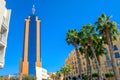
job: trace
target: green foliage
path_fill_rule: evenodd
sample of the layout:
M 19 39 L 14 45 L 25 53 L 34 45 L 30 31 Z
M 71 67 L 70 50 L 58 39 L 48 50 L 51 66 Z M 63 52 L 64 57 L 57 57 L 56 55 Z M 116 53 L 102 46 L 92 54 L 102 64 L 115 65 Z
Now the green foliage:
M 62 71 L 60 70 L 56 72 L 56 75 L 59 79 L 61 77 L 62 73 Z
M 66 64 L 61 68 L 61 72 L 63 73 L 67 73 L 71 72 L 72 69 L 70 65 Z
M 117 40 L 117 36 L 120 34 L 117 27 L 117 23 L 111 20 L 111 16 L 106 16 L 103 12 L 98 18 L 95 24 L 96 24 L 97 27 L 96 30 L 99 31 L 99 35 L 102 36 L 103 41 L 105 42 L 103 43 L 108 43 L 107 40 L 107 39 L 106 35 L 109 34 L 111 35 L 109 36 L 113 39 L 111 40 Z M 108 29 L 108 32 L 105 30 Z
M 77 33 L 76 29 L 71 29 L 73 30 L 68 30 L 68 32 L 66 34 L 66 40 L 68 44 L 70 44 L 74 45 L 74 41 L 77 45 L 79 42 L 78 35 L 78 31 Z
M 105 75 L 106 78 L 113 77 L 114 75 L 114 73 L 112 72 L 106 72 Z
M 53 74 L 51 76 L 53 80 L 55 80 L 57 76 L 55 73 L 51 73 Z
M 109 48 L 112 47 L 113 44 L 112 41 L 117 40 L 118 36 L 119 34 L 120 36 L 120 32 L 119 32 L 117 27 L 117 23 L 111 20 L 111 16 L 106 16 L 104 13 L 100 15 L 95 23 L 95 25 L 93 24 L 88 23 L 88 24 L 82 26 L 82 28 L 79 32 L 75 29 L 69 30 L 68 31 L 66 35 L 66 40 L 68 44 L 70 44 L 74 45 L 75 42 L 79 47 L 79 52 L 81 52 L 81 54 L 85 54 L 85 56 L 87 56 L 89 58 L 94 59 L 95 57 L 96 62 L 99 62 L 97 63 L 96 63 L 98 68 L 99 74 L 100 72 L 99 67 L 100 59 L 99 61 L 99 56 L 106 55 L 107 53 L 105 49 L 103 44 L 108 44 L 109 42 Z M 94 77 L 98 77 L 98 73 L 92 73 L 93 78 Z M 113 75 L 111 72 L 110 74 L 106 73 L 106 76 L 113 76 Z M 112 54 L 113 54 L 111 49 L 109 49 L 110 51 L 110 55 L 113 56 Z M 114 64 L 113 69 L 114 70 L 115 70 L 114 65 L 115 66 Z M 84 75 L 82 75 L 86 77 L 88 76 Z M 113 61 L 112 61 L 113 63 L 115 62 Z M 63 71 L 65 71 L 64 68 Z M 113 71 L 115 72 L 117 71 Z
M 0 75 L 0 80 L 2 80 L 2 77 Z
M 89 76 L 90 75 L 83 74 L 82 76 L 83 78 L 81 79 L 87 80 Z
M 117 27 L 117 23 L 113 21 L 109 18 L 111 18 L 111 16 L 106 16 L 105 14 L 101 14 L 98 18 L 98 19 L 95 24 L 96 24 L 97 28 L 96 29 L 99 33 L 99 34 L 102 38 L 102 42 L 108 45 L 110 53 L 111 58 L 111 62 L 114 63 L 115 63 L 117 62 L 112 59 L 114 59 L 113 54 L 114 54 L 113 51 L 112 46 L 113 48 L 113 42 L 111 41 L 117 40 L 119 35 L 120 35 L 120 34 Z M 113 64 L 112 67 L 114 71 L 115 76 L 115 80 L 118 80 L 117 73 L 116 67 L 115 69 L 116 64 Z M 109 75 L 107 74 L 106 74 L 107 76 Z
M 36 77 L 32 75 L 27 75 L 29 76 L 23 76 L 22 80 L 36 80 Z
M 95 73 L 92 73 L 92 77 L 98 77 L 98 73 L 97 72 L 93 72 Z

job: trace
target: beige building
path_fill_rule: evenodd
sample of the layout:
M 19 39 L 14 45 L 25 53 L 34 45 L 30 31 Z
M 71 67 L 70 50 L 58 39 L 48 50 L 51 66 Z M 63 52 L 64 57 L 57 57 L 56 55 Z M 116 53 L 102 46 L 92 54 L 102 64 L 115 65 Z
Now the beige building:
M 72 70 L 70 74 L 66 76 L 73 76 L 71 77 L 76 76 L 76 77 L 79 76 L 78 63 L 76 56 L 75 50 L 74 50 L 72 51 L 71 51 L 67 59 L 66 60 L 66 64 L 69 64 L 72 68 Z M 80 55 L 81 62 L 82 66 L 81 65 L 82 69 L 82 73 L 86 73 L 86 60 L 84 55 Z
M 67 65 L 68 64 L 71 65 L 72 69 L 71 73 L 67 76 L 74 76 L 78 77 L 79 74 L 78 69 L 78 63 L 75 51 L 74 49 L 73 51 L 71 51 L 65 61 Z M 106 45 L 105 47 L 107 51 L 107 55 L 104 55 L 100 57 L 101 69 L 102 72 L 107 72 L 112 71 L 112 65 L 110 59 L 110 54 L 108 46 Z M 114 58 L 115 60 L 116 61 L 118 74 L 120 75 L 120 40 L 116 41 L 113 41 Z M 82 73 L 87 73 L 86 60 L 85 56 L 80 54 L 81 64 L 82 69 Z M 95 60 L 90 60 L 91 65 L 90 65 L 92 68 L 92 72 L 97 71 L 96 64 L 95 65 Z

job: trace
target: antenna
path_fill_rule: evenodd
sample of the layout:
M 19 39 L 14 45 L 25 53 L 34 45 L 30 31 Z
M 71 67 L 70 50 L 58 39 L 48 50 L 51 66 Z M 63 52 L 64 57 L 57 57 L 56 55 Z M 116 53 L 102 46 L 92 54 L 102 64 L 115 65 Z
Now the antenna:
M 34 3 L 32 9 L 32 14 L 35 14 L 35 8 Z

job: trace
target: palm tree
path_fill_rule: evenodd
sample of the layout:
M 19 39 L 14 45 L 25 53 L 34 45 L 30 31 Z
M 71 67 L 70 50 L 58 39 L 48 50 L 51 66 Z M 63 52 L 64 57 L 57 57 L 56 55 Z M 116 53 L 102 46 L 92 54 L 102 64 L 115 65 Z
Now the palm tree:
M 96 55 L 99 65 L 101 65 L 100 58 L 100 56 L 106 55 L 107 53 L 105 49 L 103 43 L 102 45 L 102 40 L 100 36 L 96 35 L 98 36 L 95 36 L 96 41 L 95 39 L 93 43 L 94 45 Z
M 82 35 L 83 37 L 80 37 L 86 41 L 87 41 L 87 45 L 89 46 L 93 54 L 96 63 L 96 66 L 98 70 L 98 73 L 99 73 L 98 79 L 100 75 L 101 76 L 101 73 L 100 73 L 100 66 L 99 66 L 99 63 L 97 57 L 96 57 L 96 50 L 97 49 L 96 46 L 99 46 L 97 45 L 96 37 L 97 37 L 97 34 L 96 31 L 95 31 L 94 26 L 91 24 L 84 25 L 82 26 L 81 32 L 83 35 Z M 96 48 L 96 49 L 95 48 Z M 99 54 L 99 53 L 98 53 Z
M 97 25 L 97 29 L 96 30 L 100 32 L 98 33 L 102 36 L 102 40 L 103 40 L 105 44 L 107 44 L 109 48 L 110 54 L 112 65 L 113 70 L 115 75 L 115 80 L 118 80 L 118 73 L 116 69 L 116 63 L 114 59 L 113 46 L 113 42 L 111 41 L 117 40 L 117 36 L 119 35 L 116 22 L 110 20 L 111 16 L 106 16 L 105 14 L 101 14 L 98 18 L 95 24 Z
M 61 72 L 63 73 L 64 77 L 65 80 L 66 80 L 66 75 L 70 73 L 72 69 L 70 65 L 66 64 L 61 68 Z
M 74 46 L 77 58 L 78 64 L 78 68 L 81 80 L 82 80 L 82 69 L 81 64 L 80 55 L 78 51 L 78 47 L 77 47 L 79 43 L 78 32 L 77 33 L 76 29 L 71 29 L 73 30 L 68 30 L 68 31 L 66 35 L 66 40 L 68 44 L 72 44 Z
M 61 70 L 60 70 L 56 72 L 56 75 L 59 80 L 60 80 L 60 78 L 62 74 Z
M 84 32 L 80 31 L 78 32 L 79 42 L 80 47 L 79 48 L 79 52 L 83 55 L 84 53 L 86 60 L 86 62 L 87 66 L 86 64 L 87 70 L 87 74 L 88 76 L 90 72 L 91 73 L 90 59 L 89 56 L 90 58 L 90 54 L 89 53 L 91 52 L 88 52 L 88 41 L 84 38 L 83 37 L 83 33 Z
M 52 77 L 53 80 L 56 80 L 56 73 L 52 73 L 51 77 Z
M 88 53 L 90 53 L 88 49 L 90 49 L 86 47 L 88 46 L 84 47 L 80 46 L 79 51 L 80 53 L 85 55 L 86 61 L 87 74 L 87 75 L 91 75 L 91 67 L 90 64 L 91 66 L 90 61 L 90 54 Z M 88 80 L 89 80 L 89 79 L 88 78 Z

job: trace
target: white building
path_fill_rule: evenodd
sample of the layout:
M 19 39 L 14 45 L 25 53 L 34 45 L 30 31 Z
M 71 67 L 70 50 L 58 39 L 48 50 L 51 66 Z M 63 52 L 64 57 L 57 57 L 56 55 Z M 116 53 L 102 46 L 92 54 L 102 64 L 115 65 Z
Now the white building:
M 36 76 L 37 80 L 47 80 L 48 78 L 47 70 L 45 69 L 40 67 L 36 67 Z
M 10 16 L 11 14 L 11 10 L 6 8 L 6 1 L 4 0 L 0 0 L 0 68 L 3 68 L 5 60 L 4 57 L 5 59 L 5 53 L 7 45 L 7 39 L 9 27 Z

